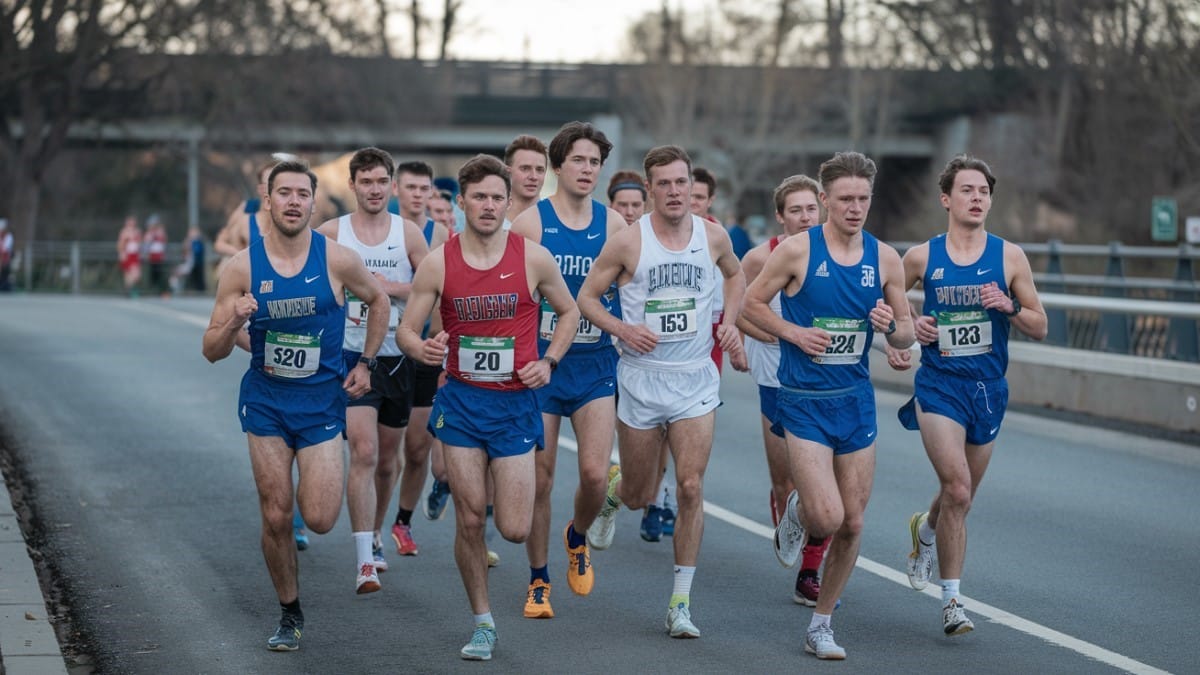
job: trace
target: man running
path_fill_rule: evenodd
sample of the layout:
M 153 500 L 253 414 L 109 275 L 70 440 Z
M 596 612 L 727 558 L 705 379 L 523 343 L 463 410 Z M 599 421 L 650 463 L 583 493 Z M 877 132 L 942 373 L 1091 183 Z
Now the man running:
M 371 593 L 381 589 L 378 574 L 388 569 L 380 537 L 381 518 L 376 515 L 385 511 L 397 476 L 400 448 L 412 408 L 413 363 L 399 351 L 394 334 L 411 288 L 413 272 L 429 250 L 416 224 L 386 211 L 387 201 L 392 192 L 394 164 L 390 154 L 370 146 L 356 151 L 349 160 L 350 184 L 356 199 L 357 211 L 323 223 L 318 231 L 359 255 L 389 299 L 388 332 L 375 358 L 365 360 L 371 375 L 371 392 L 348 403 L 346 418 L 350 463 L 347 485 L 347 501 L 356 553 L 356 593 Z M 369 307 L 357 297 L 347 293 L 343 351 L 348 371 L 363 358 Z
M 913 514 L 908 526 L 912 544 L 907 573 L 913 589 L 922 590 L 931 578 L 935 544 L 941 580 L 944 634 L 959 635 L 975 628 L 960 600 L 960 584 L 966 549 L 966 516 L 989 463 L 1008 402 L 1007 370 L 1009 333 L 1012 327 L 1038 341 L 1047 335 L 1047 317 L 1038 296 L 1027 257 L 1020 247 L 987 232 L 986 224 L 996 180 L 985 161 L 962 154 L 949 161 L 939 177 L 940 199 L 948 214 L 948 231 L 907 251 L 903 259 L 906 289 L 920 284 L 924 292 L 921 316 L 915 318 L 916 338 L 921 344 L 921 365 L 915 376 L 915 396 L 899 412 L 904 427 L 920 431 L 923 443 L 940 485 L 928 512 Z M 911 367 L 909 351 L 889 350 L 889 363 L 900 371 Z
M 537 455 L 537 478 L 532 530 L 526 544 L 531 576 L 523 615 L 529 618 L 552 618 L 548 553 L 551 524 L 551 496 L 557 457 L 558 437 L 562 416 L 570 417 L 578 447 L 579 485 L 575 494 L 573 518 L 562 531 L 568 559 L 567 582 L 574 594 L 589 595 L 595 582 L 586 539 L 587 531 L 604 502 L 615 421 L 615 385 L 617 355 L 610 336 L 585 319 L 579 323 L 572 342 L 548 386 L 537 392 L 546 436 L 545 450 Z M 512 230 L 547 248 L 554 257 L 573 296 L 577 294 L 594 261 L 608 238 L 627 227 L 622 217 L 591 197 L 612 145 L 601 131 L 586 122 L 570 122 L 563 126 L 549 145 L 550 165 L 557 177 L 557 191 L 519 216 Z M 556 326 L 554 311 L 544 303 L 539 327 L 539 352 L 545 354 Z M 615 289 L 603 297 L 609 312 L 618 311 Z
M 505 217 L 511 223 L 515 223 L 518 216 L 530 208 L 538 201 L 545 181 L 547 169 L 547 148 L 541 140 L 531 135 L 519 135 L 506 147 L 504 160 L 511 173 L 512 187 L 512 202 Z
M 874 162 L 858 152 L 842 152 L 820 165 L 821 201 L 828 215 L 825 224 L 788 238 L 773 253 L 747 292 L 745 315 L 755 326 L 779 339 L 781 350 L 776 423 L 785 430 L 793 489 L 776 531 L 774 543 L 777 558 L 786 568 L 796 564 L 807 537 L 833 538 L 825 564 L 825 576 L 805 640 L 805 651 L 821 659 L 845 659 L 846 653 L 834 640 L 830 618 L 856 562 L 865 511 L 873 483 L 875 460 L 876 414 L 867 356 L 874 332 L 879 331 L 898 349 L 912 345 L 912 324 L 904 289 L 902 265 L 896 251 L 864 231 L 876 170 Z M 781 290 L 782 316 L 773 312 L 768 304 Z
M 365 363 L 359 363 L 347 376 L 342 355 L 344 317 L 343 294 L 348 290 L 370 307 L 362 356 L 373 360 L 387 329 L 388 299 L 356 254 L 308 229 L 318 180 L 306 163 L 289 161 L 274 166 L 267 180 L 269 235 L 233 257 L 220 277 L 212 317 L 203 338 L 203 354 L 211 363 L 229 356 L 248 319 L 251 365 L 242 380 L 237 412 L 247 438 L 262 518 L 262 551 L 283 612 L 277 629 L 268 641 L 268 649 L 282 651 L 298 650 L 304 620 L 299 601 L 297 550 L 292 538 L 292 511 L 295 497 L 310 529 L 321 534 L 330 530 L 336 522 L 342 500 L 343 468 L 341 434 L 344 429 L 346 394 L 355 399 L 370 390 L 370 373 Z M 293 465 L 299 464 L 299 489 L 293 486 Z
M 717 333 L 724 349 L 741 351 L 740 336 L 735 326 L 745 290 L 744 277 L 724 229 L 689 213 L 688 196 L 692 182 L 690 156 L 678 146 L 660 146 L 649 151 L 643 162 L 654 208 L 635 225 L 615 233 L 603 248 L 577 297 L 585 319 L 620 340 L 618 422 L 620 468 L 611 473 L 605 504 L 586 535 L 591 548 L 605 550 L 612 543 L 617 509 L 622 505 L 639 510 L 654 500 L 660 478 L 659 457 L 662 439 L 661 425 L 665 425 L 676 468 L 679 507 L 674 538 L 674 581 L 665 625 L 672 638 L 695 638 L 701 635 L 690 614 L 690 593 L 703 532 L 703 478 L 711 452 L 716 408 L 719 404 L 719 375 L 710 355 L 714 340 L 710 322 L 719 295 L 729 311 Z M 614 284 L 618 285 L 622 318 L 613 317 L 602 300 Z
M 463 165 L 458 176 L 462 191 L 459 200 L 467 218 L 466 230 L 429 254 L 417 272 L 408 306 L 398 331 L 398 342 L 407 355 L 431 365 L 445 361 L 448 378 L 436 399 L 431 428 L 441 441 L 455 504 L 456 526 L 455 557 L 474 616 L 472 639 L 460 651 L 465 660 L 490 660 L 497 640 L 496 623 L 489 609 L 485 531 L 488 475 L 494 480 L 494 524 L 505 539 L 519 544 L 529 536 L 535 489 L 533 449 L 544 447 L 542 422 L 534 389 L 545 386 L 574 337 L 580 316 L 556 263 L 546 249 L 502 228 L 510 194 L 509 171 L 498 158 L 480 154 Z M 555 330 L 543 357 L 538 358 L 537 343 L 540 299 L 544 299 L 555 312 Z M 436 305 L 445 329 L 433 338 L 421 339 L 424 323 Z

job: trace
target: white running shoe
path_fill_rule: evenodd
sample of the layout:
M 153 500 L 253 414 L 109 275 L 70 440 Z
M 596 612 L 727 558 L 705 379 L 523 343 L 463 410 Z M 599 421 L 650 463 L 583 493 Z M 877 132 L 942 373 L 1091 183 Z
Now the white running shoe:
M 912 543 L 912 549 L 907 560 L 907 574 L 910 585 L 914 590 L 923 590 L 927 585 L 932 575 L 932 568 L 935 551 L 933 545 L 926 545 L 919 539 L 919 531 L 921 526 L 928 518 L 928 512 L 914 513 L 910 519 L 909 526 Z
M 497 633 L 493 625 L 481 624 L 475 627 L 471 640 L 460 651 L 461 657 L 466 660 L 476 660 L 485 661 L 491 659 L 498 639 Z
M 831 627 L 825 623 L 807 631 L 805 642 L 805 651 L 823 660 L 842 660 L 846 658 L 846 651 L 836 644 Z
M 776 528 L 773 543 L 776 556 L 782 566 L 790 569 L 799 559 L 804 545 L 807 539 L 807 533 L 797 517 L 798 492 L 793 490 L 789 496 L 785 512 Z
M 700 631 L 691 620 L 689 607 L 681 602 L 674 607 L 670 607 L 666 620 L 666 627 L 671 638 L 696 638 L 700 637 Z
M 972 631 L 974 627 L 973 623 L 965 614 L 964 607 L 957 602 L 953 597 L 943 609 L 943 617 L 944 631 L 947 636 L 959 635 Z
M 604 550 L 610 547 L 615 533 L 615 519 L 619 506 L 613 506 L 612 502 L 618 501 L 615 496 L 617 483 L 620 479 L 621 474 L 619 465 L 613 465 L 610 470 L 605 502 L 586 534 L 587 543 L 591 549 Z
M 360 566 L 356 581 L 356 594 L 363 594 L 372 593 L 380 590 L 381 586 L 378 575 L 374 567 L 371 563 L 364 563 Z

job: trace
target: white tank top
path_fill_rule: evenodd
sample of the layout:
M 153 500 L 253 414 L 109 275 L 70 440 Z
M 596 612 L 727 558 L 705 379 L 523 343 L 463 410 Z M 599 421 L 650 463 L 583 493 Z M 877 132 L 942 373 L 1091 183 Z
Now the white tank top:
M 650 213 L 638 220 L 642 241 L 638 264 L 631 280 L 619 288 L 623 320 L 634 325 L 643 324 L 660 337 L 655 349 L 643 355 L 624 348 L 621 358 L 632 364 L 659 369 L 676 370 L 695 370 L 709 361 L 713 343 L 711 321 L 717 297 L 722 287 L 717 278 L 717 271 L 712 261 L 704 221 L 692 215 L 692 236 L 687 246 L 678 251 L 669 250 L 658 241 L 651 224 Z
M 404 220 L 392 213 L 390 232 L 383 242 L 375 246 L 364 245 L 356 236 L 348 213 L 338 219 L 338 243 L 357 252 L 370 272 L 380 274 L 390 281 L 408 283 L 412 281 L 413 271 L 406 247 Z M 343 346 L 346 350 L 362 352 L 365 342 L 368 306 L 346 289 L 346 319 Z M 387 334 L 378 352 L 379 356 L 398 356 L 402 354 L 395 340 L 395 331 L 405 307 L 405 302 L 390 297 L 390 311 Z
M 751 374 L 757 385 L 772 388 L 778 388 L 780 384 L 777 376 L 781 355 L 779 343 L 767 343 L 761 342 L 747 335 L 744 342 L 747 359 Z M 776 293 L 767 306 L 778 316 L 782 317 L 780 294 Z

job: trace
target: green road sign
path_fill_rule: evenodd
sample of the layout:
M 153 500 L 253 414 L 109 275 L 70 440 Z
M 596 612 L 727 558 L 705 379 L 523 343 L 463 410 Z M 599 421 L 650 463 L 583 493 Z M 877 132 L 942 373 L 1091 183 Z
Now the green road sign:
M 1152 240 L 1158 242 L 1168 242 L 1173 243 L 1178 240 L 1178 209 L 1176 199 L 1167 197 L 1156 197 L 1152 199 L 1151 222 Z

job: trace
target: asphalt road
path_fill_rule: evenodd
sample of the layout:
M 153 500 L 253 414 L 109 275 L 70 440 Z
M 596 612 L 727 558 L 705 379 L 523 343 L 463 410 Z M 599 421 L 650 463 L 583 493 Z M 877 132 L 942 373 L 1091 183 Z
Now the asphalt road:
M 766 470 L 758 430 L 757 397 L 749 376 L 726 373 L 715 448 L 706 481 L 706 531 L 691 602 L 701 640 L 671 641 L 663 628 L 672 567 L 669 541 L 648 544 L 638 537 L 639 514 L 622 512 L 613 548 L 592 554 L 598 583 L 589 598 L 574 597 L 565 585 L 565 554 L 557 543 L 575 488 L 574 455 L 565 448 L 559 462 L 551 556 L 555 620 L 529 621 L 520 615 L 528 578 L 523 546 L 492 540 L 503 561 L 491 573 L 491 599 L 500 637 L 495 659 L 488 665 L 461 662 L 457 650 L 469 637 L 472 619 L 452 556 L 453 520 L 413 520 L 420 556 L 402 559 L 392 553 L 380 594 L 354 595 L 354 552 L 345 510 L 337 527 L 300 554 L 302 594 L 307 623 L 299 653 L 272 653 L 264 648 L 279 611 L 259 550 L 259 519 L 245 443 L 235 418 L 237 384 L 248 359 L 240 353 L 214 366 L 200 356 L 200 337 L 211 306 L 208 300 L 142 301 L 92 297 L 0 296 L 0 420 L 25 475 L 46 545 L 67 596 L 79 644 L 99 672 L 293 673 L 298 672 L 618 672 L 759 673 L 836 668 L 858 673 L 948 672 L 1013 673 L 1196 672 L 1200 659 L 1195 619 L 1200 593 L 1194 570 L 1200 561 L 1200 447 L 1011 413 L 969 521 L 971 535 L 963 591 L 977 630 L 952 640 L 941 635 L 939 598 L 910 590 L 902 572 L 910 513 L 926 508 L 937 484 L 915 433 L 901 431 L 893 415 L 903 397 L 880 390 L 878 467 L 859 564 L 833 620 L 837 638 L 850 654 L 844 665 L 819 662 L 802 652 L 809 611 L 790 601 L 794 573 L 775 562 L 769 541 Z

